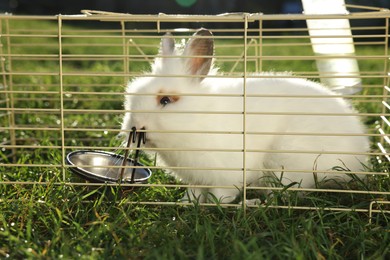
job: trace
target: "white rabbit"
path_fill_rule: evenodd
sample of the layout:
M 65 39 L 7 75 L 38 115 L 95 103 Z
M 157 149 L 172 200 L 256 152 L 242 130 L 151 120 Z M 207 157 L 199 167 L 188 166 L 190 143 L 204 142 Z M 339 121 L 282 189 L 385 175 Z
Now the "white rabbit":
M 172 167 L 173 174 L 181 181 L 193 185 L 205 185 L 218 187 L 189 189 L 187 200 L 197 198 L 201 202 L 209 201 L 212 194 L 223 202 L 231 202 L 236 198 L 244 184 L 243 169 L 246 168 L 246 184 L 254 186 L 267 185 L 265 176 L 274 175 L 286 185 L 296 181 L 301 187 L 310 188 L 316 184 L 313 172 L 317 172 L 317 180 L 338 178 L 346 181 L 349 177 L 343 173 L 326 172 L 337 166 L 355 171 L 361 171 L 367 158 L 364 154 L 369 150 L 369 139 L 364 135 L 365 129 L 350 104 L 321 85 L 304 79 L 294 78 L 288 74 L 256 74 L 243 78 L 232 78 L 218 77 L 217 71 L 211 63 L 214 50 L 213 35 L 206 29 L 199 29 L 187 43 L 182 51 L 176 49 L 174 40 L 170 34 L 162 38 L 160 49 L 160 57 L 154 61 L 151 74 L 139 77 L 129 83 L 125 100 L 126 111 L 121 129 L 128 131 L 133 127 L 146 129 L 146 147 L 155 148 L 167 167 Z

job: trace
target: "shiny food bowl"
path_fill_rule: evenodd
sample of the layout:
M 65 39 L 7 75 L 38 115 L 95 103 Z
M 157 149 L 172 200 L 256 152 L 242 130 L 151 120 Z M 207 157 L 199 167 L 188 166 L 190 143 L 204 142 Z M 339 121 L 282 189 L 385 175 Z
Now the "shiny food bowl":
M 71 152 L 66 156 L 66 163 L 73 167 L 70 167 L 71 171 L 92 182 L 113 183 L 146 183 L 152 174 L 149 168 L 125 168 L 120 166 L 134 166 L 134 160 L 129 158 L 123 159 L 126 157 L 113 153 L 99 151 L 82 150 Z M 137 162 L 135 166 L 145 166 Z M 124 165 L 124 159 L 126 162 Z

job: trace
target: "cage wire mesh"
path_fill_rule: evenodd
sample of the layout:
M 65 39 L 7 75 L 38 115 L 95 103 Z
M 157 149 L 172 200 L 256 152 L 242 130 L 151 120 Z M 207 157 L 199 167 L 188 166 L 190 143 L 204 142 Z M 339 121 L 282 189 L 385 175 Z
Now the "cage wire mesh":
M 205 27 L 212 31 L 215 44 L 215 63 L 221 73 L 214 77 L 240 78 L 245 81 L 249 78 L 296 77 L 319 81 L 325 78 L 358 78 L 361 82 L 361 91 L 356 93 L 341 93 L 337 95 L 349 100 L 357 109 L 359 118 L 365 123 L 371 143 L 370 164 L 354 174 L 368 177 L 368 184 L 336 189 L 304 188 L 293 186 L 274 185 L 263 187 L 226 187 L 232 189 L 240 188 L 243 200 L 258 197 L 257 191 L 271 191 L 273 199 L 262 201 L 266 206 L 280 208 L 311 209 L 322 207 L 328 210 L 352 210 L 364 212 L 388 212 L 389 182 L 388 172 L 389 154 L 389 108 L 388 100 L 389 26 L 390 11 L 383 9 L 351 6 L 352 13 L 341 15 L 274 15 L 239 13 L 213 16 L 183 15 L 136 15 L 89 11 L 84 11 L 82 15 L 35 16 L 1 15 L 1 42 L 0 129 L 1 155 L 0 160 L 1 184 L 11 189 L 16 185 L 44 184 L 51 183 L 79 186 L 99 186 L 103 184 L 85 181 L 70 172 L 71 166 L 66 164 L 66 154 L 76 150 L 100 150 L 124 155 L 127 148 L 117 136 L 121 131 L 121 120 L 126 111 L 123 106 L 126 86 L 129 80 L 150 74 L 150 63 L 162 54 L 158 52 L 162 34 L 170 32 L 178 45 L 184 43 L 198 28 Z M 336 71 L 320 74 L 315 62 L 324 58 L 313 53 L 311 39 L 317 37 L 309 34 L 306 24 L 307 19 L 349 19 L 356 53 L 349 57 L 357 60 L 360 70 L 358 74 L 339 75 Z M 141 156 L 141 162 L 154 172 L 148 183 L 122 184 L 106 184 L 126 187 L 141 186 L 128 195 L 130 203 L 173 205 L 189 203 L 180 201 L 186 187 L 211 188 L 207 185 L 190 185 L 166 176 L 170 168 L 208 172 L 212 167 L 180 165 L 161 165 L 158 159 L 158 149 L 175 149 L 179 152 L 189 152 L 179 148 L 160 147 L 149 150 L 149 156 Z M 243 131 L 220 131 L 216 133 L 206 129 L 198 132 L 202 135 L 222 134 L 227 136 L 226 140 L 237 134 L 244 138 L 249 135 L 257 135 L 261 138 L 272 136 L 277 139 L 282 136 L 317 135 L 312 133 L 261 132 L 246 132 L 244 126 Z M 312 146 L 312 150 L 285 150 L 268 148 L 267 153 L 333 153 Z M 250 152 L 244 148 L 234 152 L 242 154 L 243 165 L 237 169 L 245 180 L 248 171 L 263 171 L 268 169 L 250 169 L 245 166 L 245 158 Z M 323 194 L 338 198 L 334 204 L 322 205 L 317 199 L 309 200 L 304 198 Z M 172 195 L 164 198 L 141 196 L 148 189 L 163 189 Z M 227 151 L 200 148 L 196 152 L 202 152 L 211 160 L 216 153 Z M 292 76 L 260 73 L 264 71 L 292 71 Z M 344 196 L 364 198 L 357 204 L 347 198 L 345 204 L 338 199 Z M 336 35 L 316 36 L 328 39 L 348 37 L 337 35 L 337 28 L 332 28 Z M 294 201 L 290 199 L 298 190 L 307 192 Z M 315 169 L 301 169 L 312 176 Z M 337 133 L 338 138 L 344 138 L 349 133 Z M 238 202 L 225 204 L 225 206 L 238 206 Z M 302 99 L 315 98 L 309 95 L 301 95 Z M 243 110 L 239 114 L 245 119 L 247 112 Z M 245 95 L 237 95 L 244 101 L 249 97 Z M 218 168 L 222 175 L 229 169 Z M 173 129 L 174 134 L 180 135 L 180 129 Z M 228 115 L 232 111 L 219 111 Z M 287 120 L 294 112 L 285 115 Z M 351 115 L 337 114 L 345 118 Z M 181 93 L 189 96 L 195 93 Z M 334 54 L 331 58 L 341 58 Z M 214 205 L 208 201 L 204 205 Z M 216 113 L 211 110 L 204 113 Z M 292 96 L 285 95 L 286 100 Z

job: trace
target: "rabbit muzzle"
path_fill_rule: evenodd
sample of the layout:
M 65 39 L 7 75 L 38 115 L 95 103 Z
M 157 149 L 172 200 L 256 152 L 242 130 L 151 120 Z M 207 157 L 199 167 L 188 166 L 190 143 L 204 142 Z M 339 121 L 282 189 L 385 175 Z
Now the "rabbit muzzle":
M 130 133 L 129 141 L 133 143 L 137 143 L 138 148 L 141 144 L 141 141 L 144 145 L 146 142 L 146 131 L 145 127 L 143 127 L 139 129 L 133 126 L 131 129 L 132 130 Z

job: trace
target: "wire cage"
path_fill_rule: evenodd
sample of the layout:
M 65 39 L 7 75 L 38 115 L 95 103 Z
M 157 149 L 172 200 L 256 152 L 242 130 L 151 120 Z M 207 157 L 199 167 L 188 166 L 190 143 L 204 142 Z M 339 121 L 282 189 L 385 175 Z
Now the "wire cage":
M 140 157 L 141 162 L 154 173 L 147 183 L 103 183 L 87 182 L 72 173 L 71 169 L 77 166 L 67 164 L 66 155 L 75 150 L 99 150 L 124 155 L 127 150 L 136 151 L 144 148 L 128 147 L 117 137 L 121 131 L 121 121 L 126 112 L 138 113 L 136 111 L 126 111 L 123 105 L 124 97 L 132 93 L 125 93 L 126 84 L 135 78 L 150 75 L 150 63 L 162 55 L 158 50 L 162 35 L 169 32 L 179 46 L 199 28 L 204 27 L 212 31 L 215 44 L 215 63 L 219 70 L 216 78 L 239 78 L 244 82 L 250 78 L 277 78 L 284 77 L 305 78 L 315 81 L 343 78 L 359 80 L 359 84 L 354 86 L 355 92 L 339 92 L 328 99 L 339 97 L 347 99 L 359 111 L 357 115 L 367 125 L 367 133 L 361 134 L 370 137 L 371 151 L 361 152 L 370 156 L 370 163 L 360 171 L 351 173 L 369 178 L 368 184 L 336 189 L 306 188 L 286 185 L 227 187 L 241 190 L 242 201 L 258 196 L 257 191 L 269 191 L 275 195 L 260 203 L 269 207 L 303 209 L 352 210 L 364 212 L 385 212 L 390 194 L 388 169 L 389 157 L 389 110 L 388 97 L 389 49 L 389 25 L 390 11 L 385 9 L 351 6 L 351 13 L 339 15 L 310 15 L 306 14 L 274 15 L 239 13 L 216 15 L 137 15 L 91 11 L 85 11 L 80 15 L 37 16 L 1 15 L 1 69 L 2 81 L 0 87 L 0 160 L 1 184 L 12 190 L 17 185 L 46 185 L 50 183 L 75 186 L 99 186 L 104 185 L 121 186 L 125 188 L 137 187 L 129 196 L 129 203 L 172 205 L 185 205 L 189 202 L 179 201 L 187 187 L 210 188 L 210 185 L 190 184 L 171 178 L 165 173 L 172 169 L 183 169 L 202 172 L 213 170 L 212 166 L 165 165 L 159 162 L 159 149 L 174 149 L 170 147 L 159 147 L 149 150 L 149 155 Z M 333 54 L 326 57 L 313 53 L 313 39 L 353 39 L 355 54 Z M 352 34 L 348 36 L 339 35 L 336 28 L 331 28 L 335 35 L 317 36 L 310 33 L 305 22 L 326 20 L 346 19 L 351 25 Z M 291 133 L 281 132 L 267 133 L 260 129 L 256 132 L 247 132 L 244 127 L 242 131 L 220 131 L 216 133 L 206 129 L 195 133 L 209 136 L 214 134 L 225 135 L 227 139 L 238 135 L 244 140 L 249 135 L 257 135 L 261 138 L 269 137 L 317 135 L 309 132 Z M 319 72 L 318 61 L 341 58 L 356 60 L 360 70 L 353 73 L 340 73 L 334 70 Z M 324 194 L 333 198 L 347 197 L 363 197 L 358 204 L 348 198 L 346 204 L 338 201 L 331 205 L 323 205 L 315 198 Z M 251 151 L 244 148 L 232 152 L 241 154 L 243 164 L 235 170 L 241 172 L 243 181 L 249 171 L 264 171 L 268 169 L 250 169 L 245 164 L 245 158 Z M 333 153 L 313 147 L 309 150 L 286 150 L 269 148 L 262 152 L 291 154 L 298 153 Z M 218 148 L 198 148 L 197 152 L 201 152 L 212 161 L 214 154 L 225 151 Z M 171 195 L 162 198 L 157 195 L 141 195 L 147 190 L 163 190 Z M 237 201 L 223 204 L 228 206 L 259 207 Z M 307 195 L 297 197 L 292 204 L 291 195 L 303 193 Z M 291 74 L 261 73 L 266 71 L 291 72 Z M 243 110 L 238 113 L 244 120 L 249 114 Z M 341 139 L 350 133 L 332 133 Z M 245 101 L 248 97 L 246 93 L 235 96 Z M 139 168 L 144 166 L 119 166 L 113 168 Z M 312 95 L 301 95 L 301 99 L 314 99 Z M 312 176 L 315 169 L 302 169 Z M 172 129 L 173 134 L 181 135 L 180 129 Z M 235 114 L 231 111 L 218 111 L 227 115 Z M 280 115 L 288 119 L 293 112 Z M 222 174 L 229 169 L 217 168 Z M 216 205 L 207 200 L 203 205 Z M 321 113 L 312 113 L 321 120 Z M 338 117 L 348 117 L 348 114 L 337 114 Z M 286 94 L 282 97 L 288 99 L 294 97 Z M 193 115 L 187 111 L 175 111 L 186 112 L 189 118 Z M 180 93 L 189 96 L 195 93 Z M 179 152 L 190 152 L 175 148 Z M 330 169 L 330 173 L 341 169 Z M 203 113 L 216 113 L 211 110 Z

